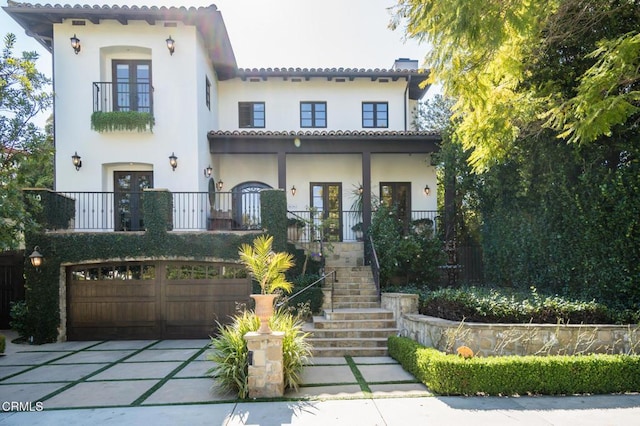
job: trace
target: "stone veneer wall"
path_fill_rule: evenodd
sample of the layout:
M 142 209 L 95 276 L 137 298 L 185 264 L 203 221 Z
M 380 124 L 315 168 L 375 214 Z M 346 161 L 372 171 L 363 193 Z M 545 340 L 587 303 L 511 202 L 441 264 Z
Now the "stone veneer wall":
M 475 353 L 482 356 L 503 355 L 544 355 L 600 353 L 627 354 L 640 354 L 640 325 L 596 325 L 524 324 L 493 324 L 456 322 L 418 314 L 418 294 L 382 293 L 381 307 L 393 311 L 401 335 L 408 337 L 428 347 L 433 347 L 445 352 L 452 353 L 459 347 L 463 345 L 470 347 Z

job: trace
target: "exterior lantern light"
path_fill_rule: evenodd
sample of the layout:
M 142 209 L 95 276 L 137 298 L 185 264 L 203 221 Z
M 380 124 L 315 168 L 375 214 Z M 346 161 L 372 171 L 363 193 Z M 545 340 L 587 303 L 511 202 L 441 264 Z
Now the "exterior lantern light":
M 358 189 L 358 193 L 361 194 L 362 194 L 364 190 L 361 184 Z
M 170 35 L 168 39 L 166 39 L 166 44 L 168 49 L 170 53 L 172 56 L 175 50 L 175 42 Z
M 175 153 L 174 154 L 173 151 L 171 156 L 169 156 L 170 167 L 171 166 L 174 172 L 177 167 L 178 163 L 177 162 L 178 157 L 175 156 Z
M 296 185 L 293 185 L 290 191 L 291 191 L 292 196 L 295 196 L 297 191 L 296 187 L 294 186 Z
M 209 165 L 208 167 L 204 169 L 204 175 L 206 178 L 210 178 L 212 174 L 213 170 L 211 166 Z
M 82 166 L 81 156 L 77 155 L 77 150 L 72 157 L 72 162 L 77 172 L 78 171 Z
M 222 191 L 224 183 L 221 179 L 219 179 L 216 185 L 216 186 L 218 190 L 218 191 Z
M 33 251 L 29 257 L 31 263 L 35 268 L 39 268 L 42 264 L 43 259 L 43 255 L 37 250 L 39 250 L 39 246 L 35 246 Z
M 424 188 L 423 191 L 425 195 L 425 196 L 429 196 L 430 194 L 430 188 L 427 183 Z
M 76 34 L 74 34 L 74 36 L 70 38 L 71 46 L 73 49 L 76 55 L 80 52 L 81 48 L 80 38 L 79 40 L 76 36 Z

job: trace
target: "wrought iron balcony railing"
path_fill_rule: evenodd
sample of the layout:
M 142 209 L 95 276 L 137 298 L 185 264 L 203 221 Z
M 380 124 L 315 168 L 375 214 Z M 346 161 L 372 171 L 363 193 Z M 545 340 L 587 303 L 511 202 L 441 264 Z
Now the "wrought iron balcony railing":
M 128 112 L 130 111 L 153 114 L 153 95 L 154 87 L 149 83 L 93 82 L 93 112 Z

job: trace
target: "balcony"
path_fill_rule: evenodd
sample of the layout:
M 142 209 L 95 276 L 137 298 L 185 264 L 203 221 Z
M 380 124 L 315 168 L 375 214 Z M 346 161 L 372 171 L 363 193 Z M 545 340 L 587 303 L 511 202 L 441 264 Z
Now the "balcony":
M 152 131 L 154 123 L 153 108 L 153 86 L 149 83 L 127 83 L 93 82 L 93 113 L 91 119 L 92 129 L 101 132 L 124 131 L 137 131 L 141 132 Z
M 37 201 L 43 205 L 38 222 L 45 223 L 48 230 L 71 230 L 77 232 L 125 232 L 145 230 L 142 196 L 143 192 L 55 192 L 47 190 L 26 190 L 28 196 L 36 197 Z M 171 192 L 172 204 L 172 230 L 176 232 L 262 230 L 261 220 L 260 193 L 235 191 L 211 194 L 206 192 Z M 362 240 L 361 225 L 358 213 L 354 211 L 343 211 L 332 214 L 330 219 L 324 218 L 321 212 L 305 211 L 287 212 L 292 225 L 288 231 L 288 240 L 305 243 L 316 241 L 321 238 L 332 242 Z M 428 227 L 437 232 L 437 211 L 412 211 L 408 221 L 415 227 Z

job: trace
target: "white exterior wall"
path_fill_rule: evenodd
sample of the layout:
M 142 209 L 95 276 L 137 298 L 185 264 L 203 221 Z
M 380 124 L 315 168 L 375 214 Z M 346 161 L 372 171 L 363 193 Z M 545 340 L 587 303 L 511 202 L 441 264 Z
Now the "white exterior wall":
M 212 107 L 216 105 L 215 92 L 216 81 L 210 65 L 203 59 L 202 44 L 197 40 L 196 29 L 178 23 L 176 28 L 165 28 L 160 21 L 153 26 L 141 21 L 130 21 L 126 27 L 113 20 L 102 21 L 98 26 L 87 21 L 85 26 L 74 26 L 68 21 L 54 25 L 54 70 L 56 158 L 56 190 L 61 191 L 113 191 L 113 172 L 117 170 L 154 170 L 154 187 L 180 191 L 191 191 L 200 189 L 204 179 L 202 175 L 203 163 L 208 160 L 201 154 L 207 149 L 206 132 L 214 124 L 215 111 L 206 116 L 198 112 L 204 106 L 204 72 L 208 67 L 212 84 Z M 93 111 L 92 83 L 100 81 L 112 82 L 111 59 L 151 59 L 151 66 L 155 125 L 152 132 L 98 132 L 91 130 L 91 115 Z M 75 33 L 81 41 L 82 51 L 75 55 L 68 41 Z M 82 158 L 82 168 L 77 172 L 71 163 L 71 157 L 76 151 Z M 176 42 L 176 52 L 170 56 L 165 41 L 171 35 Z M 170 167 L 168 157 L 173 151 L 178 158 L 178 166 L 174 173 Z
M 366 77 L 343 82 L 330 81 L 325 77 L 318 77 L 305 81 L 296 82 L 289 79 L 285 81 L 279 77 L 271 77 L 264 81 L 243 81 L 238 78 L 220 83 L 220 103 L 226 107 L 220 109 L 220 130 L 240 130 L 238 119 L 238 102 L 265 102 L 266 119 L 264 129 L 255 129 L 276 131 L 303 130 L 317 131 L 328 130 L 405 130 L 405 95 L 406 79 L 382 83 Z M 327 102 L 327 128 L 300 128 L 300 105 L 301 101 Z M 362 128 L 362 102 L 388 102 L 389 112 L 389 128 Z
M 379 186 L 380 182 L 411 182 L 411 210 L 437 210 L 437 198 L 436 194 L 437 182 L 435 167 L 430 166 L 430 155 L 418 154 L 375 154 L 371 155 L 372 192 L 379 196 Z M 426 183 L 430 187 L 431 191 L 430 196 L 425 196 L 423 191 Z

